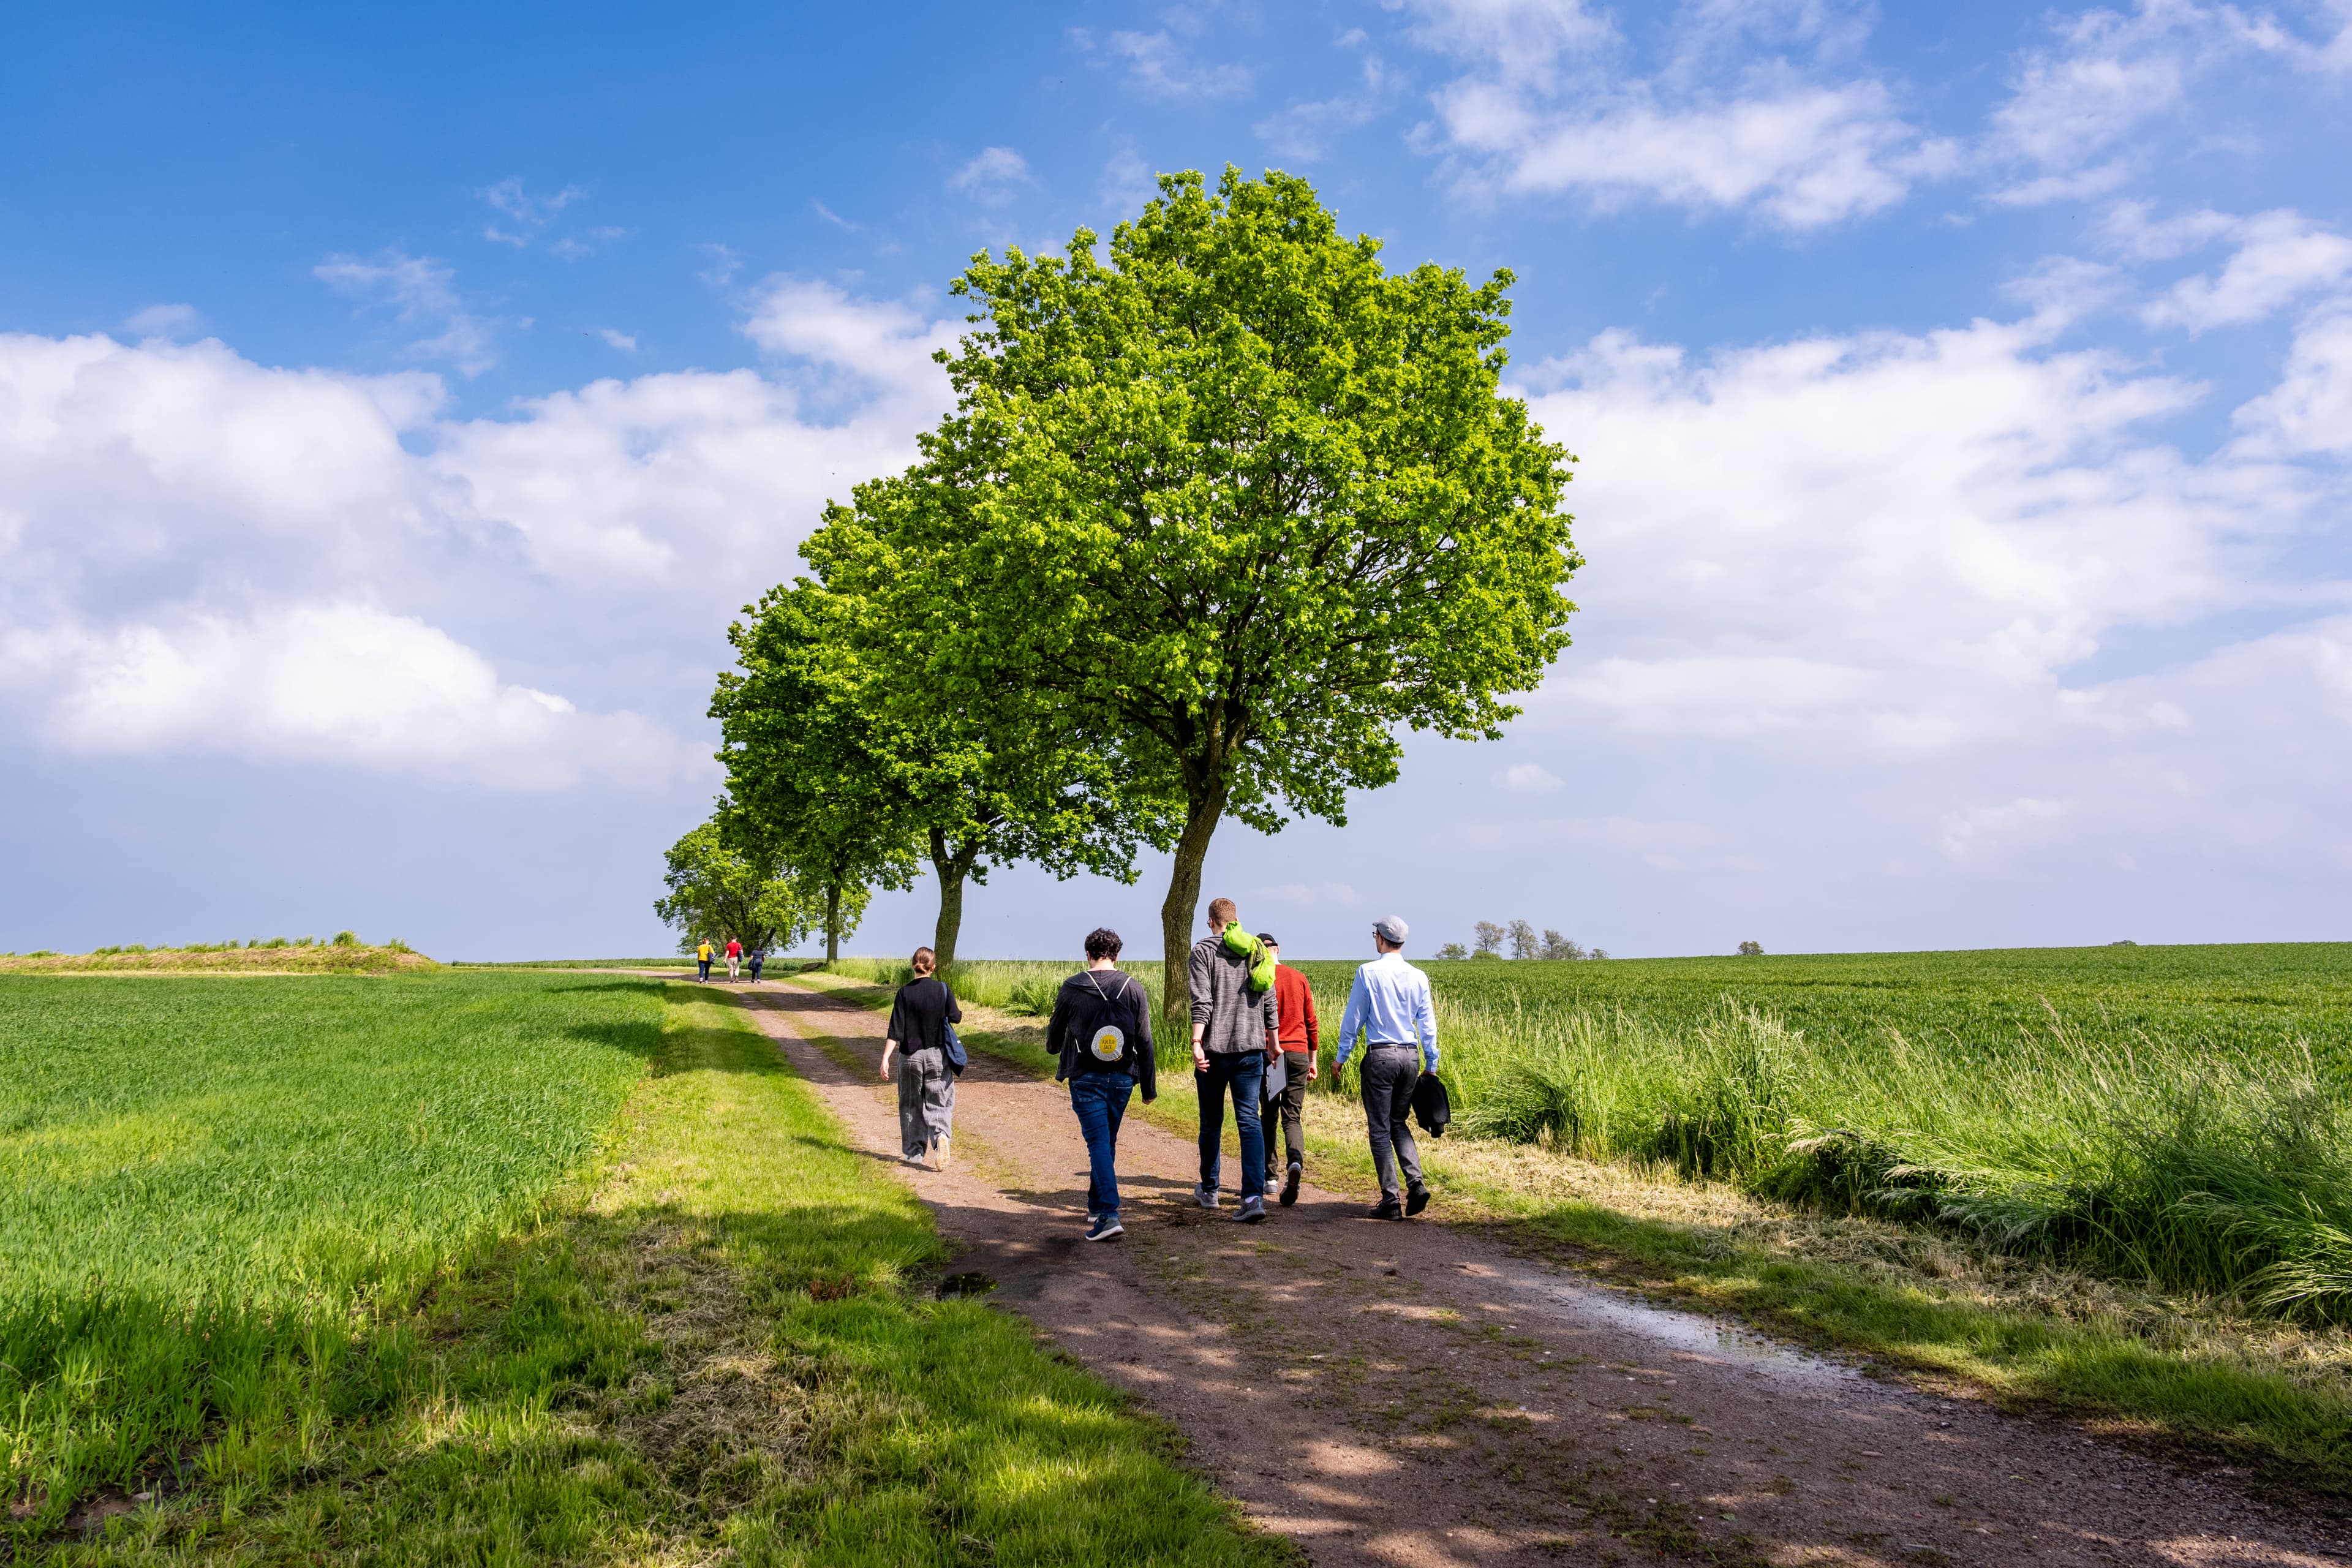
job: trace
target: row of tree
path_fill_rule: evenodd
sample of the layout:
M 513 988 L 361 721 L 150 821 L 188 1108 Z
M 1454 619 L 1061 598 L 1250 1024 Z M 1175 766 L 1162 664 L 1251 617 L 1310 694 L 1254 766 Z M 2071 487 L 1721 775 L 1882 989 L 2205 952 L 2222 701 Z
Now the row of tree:
M 712 864 L 738 879 L 737 918 L 781 943 L 822 929 L 831 958 L 871 888 L 905 888 L 927 863 L 940 888 L 934 948 L 952 961 L 967 886 L 1012 860 L 1132 880 L 1141 849 L 1173 851 L 1161 919 L 1169 996 L 1181 999 L 1205 854 L 1226 818 L 1271 833 L 1299 815 L 1344 823 L 1347 792 L 1393 781 L 1404 729 L 1492 739 L 1567 641 L 1565 584 L 1580 563 L 1559 505 L 1570 459 L 1500 390 L 1509 273 L 1473 287 L 1457 269 L 1384 270 L 1372 238 L 1346 238 L 1307 182 L 1276 173 L 1250 181 L 1230 168 L 1213 190 L 1195 173 L 1160 177 L 1160 194 L 1108 243 L 1081 228 L 1063 255 L 979 254 L 951 289 L 974 307 L 958 349 L 941 353 L 957 401 L 905 472 L 857 485 L 801 549 L 813 574 L 775 588 L 729 630 L 736 658 L 713 698 L 729 782 L 716 817 L 674 848 L 665 919 L 720 919 L 698 889 Z
M 1515 920 L 1507 924 L 1480 921 L 1474 925 L 1475 948 L 1465 948 L 1459 942 L 1446 943 L 1435 955 L 1442 959 L 1500 958 L 1507 942 L 1514 960 L 1607 960 L 1607 950 L 1597 947 L 1590 949 L 1549 928 L 1539 932 L 1526 920 Z

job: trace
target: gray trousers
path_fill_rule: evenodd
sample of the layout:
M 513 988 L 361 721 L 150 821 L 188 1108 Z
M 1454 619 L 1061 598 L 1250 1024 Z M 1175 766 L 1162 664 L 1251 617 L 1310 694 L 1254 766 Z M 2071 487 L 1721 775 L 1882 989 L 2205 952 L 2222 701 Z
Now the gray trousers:
M 1402 1163 L 1405 1183 L 1411 1189 L 1423 1185 L 1423 1177 L 1410 1124 L 1412 1094 L 1423 1067 L 1419 1045 L 1371 1045 L 1361 1060 L 1360 1076 L 1361 1090 L 1368 1119 L 1369 1140 L 1384 1203 L 1402 1203 L 1396 1167 Z
M 903 1154 L 920 1156 L 934 1142 L 950 1136 L 956 1081 L 941 1047 L 931 1047 L 902 1053 L 897 1084 Z

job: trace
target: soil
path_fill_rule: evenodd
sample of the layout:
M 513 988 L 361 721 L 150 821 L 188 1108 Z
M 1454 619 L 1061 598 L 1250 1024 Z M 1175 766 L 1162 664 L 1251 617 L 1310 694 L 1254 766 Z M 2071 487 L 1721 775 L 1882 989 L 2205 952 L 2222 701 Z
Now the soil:
M 1402 1224 L 1368 1218 L 1366 1198 L 1305 1186 L 1296 1205 L 1251 1227 L 1233 1223 L 1238 1163 L 1227 1155 L 1225 1208 L 1194 1205 L 1195 1146 L 1130 1115 L 1118 1141 L 1124 1237 L 1085 1243 L 1086 1152 L 1064 1089 L 976 1054 L 959 1086 L 950 1168 L 937 1172 L 899 1163 L 895 1093 L 868 1066 L 855 1075 L 803 1037 L 803 1026 L 877 1064 L 882 1018 L 866 1008 L 798 986 L 771 984 L 736 991 L 865 1150 L 903 1172 L 959 1250 L 956 1282 L 1028 1319 L 1058 1348 L 1127 1390 L 1185 1435 L 1192 1462 L 1263 1528 L 1291 1538 L 1317 1565 L 1659 1562 L 1798 1564 L 2314 1564 L 2352 1562 L 2352 1546 L 2331 1523 L 2252 1500 L 2219 1480 L 2085 1436 L 1895 1385 L 1702 1316 L 1660 1309 L 1514 1253 L 1491 1236 L 1445 1223 L 1444 1192 L 1425 1215 Z

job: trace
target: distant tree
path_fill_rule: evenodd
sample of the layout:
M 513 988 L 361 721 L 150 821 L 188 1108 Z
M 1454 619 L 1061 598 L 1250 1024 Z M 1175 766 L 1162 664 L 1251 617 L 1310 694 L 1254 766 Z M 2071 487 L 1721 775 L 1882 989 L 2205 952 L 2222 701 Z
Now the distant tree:
M 1565 938 L 1556 931 L 1547 929 L 1543 933 L 1540 956 L 1549 960 L 1581 960 L 1587 955 L 1578 942 Z
M 1476 957 L 1499 957 L 1504 941 L 1508 933 L 1504 926 L 1489 921 L 1477 921 L 1474 927 L 1474 937 Z
M 1589 959 L 1596 961 L 1605 961 L 1611 956 L 1605 949 L 1594 946 L 1586 955 Z
M 871 621 L 865 604 L 804 581 L 773 589 L 729 630 L 738 668 L 720 673 L 710 712 L 721 721 L 732 788 L 744 799 L 816 820 L 844 822 L 877 845 L 895 830 L 931 861 L 940 894 L 932 944 L 943 967 L 955 962 L 966 882 L 985 883 L 989 865 L 1032 859 L 1060 878 L 1083 870 L 1129 880 L 1141 826 L 1107 805 L 1103 780 L 1110 763 L 1082 728 L 1044 717 L 1017 687 L 949 710 L 921 680 L 922 663 L 894 646 L 893 627 Z
M 1469 957 L 1469 951 L 1462 944 L 1457 942 L 1446 943 L 1440 948 L 1435 956 L 1443 960 L 1462 960 Z
M 1213 189 L 1195 173 L 1162 176 L 1160 195 L 1108 238 L 1080 228 L 1060 253 L 979 255 L 950 287 L 975 306 L 974 329 L 944 358 L 958 405 L 922 443 L 921 504 L 833 509 L 804 551 L 833 588 L 874 595 L 951 708 L 1014 688 L 1052 698 L 1066 714 L 1117 727 L 1126 791 L 1165 805 L 1173 856 L 1161 916 L 1167 998 L 1180 1002 L 1212 836 L 1227 816 L 1270 834 L 1298 814 L 1343 824 L 1349 791 L 1381 787 L 1398 777 L 1405 730 L 1493 739 L 1567 641 L 1565 583 L 1580 564 L 1560 505 L 1569 458 L 1501 388 L 1510 274 L 1476 284 L 1433 263 L 1391 274 L 1370 237 L 1347 237 L 1306 181 L 1276 172 L 1251 181 L 1231 168 Z
M 1751 940 L 1739 942 L 1738 951 L 1740 955 L 1762 955 L 1764 951 L 1759 942 Z
M 1517 960 L 1531 960 L 1539 955 L 1540 945 L 1534 927 L 1526 920 L 1516 920 L 1508 923 L 1508 931 L 1513 959 Z
M 716 817 L 688 832 L 667 851 L 664 882 L 668 890 L 654 906 L 656 916 L 680 931 L 682 952 L 706 938 L 719 942 L 731 936 L 751 948 L 790 947 L 810 933 L 818 917 L 818 905 L 772 850 L 750 852 L 730 843 Z M 861 890 L 849 919 L 852 926 L 864 901 Z M 739 845 L 747 837 L 740 829 L 735 836 Z

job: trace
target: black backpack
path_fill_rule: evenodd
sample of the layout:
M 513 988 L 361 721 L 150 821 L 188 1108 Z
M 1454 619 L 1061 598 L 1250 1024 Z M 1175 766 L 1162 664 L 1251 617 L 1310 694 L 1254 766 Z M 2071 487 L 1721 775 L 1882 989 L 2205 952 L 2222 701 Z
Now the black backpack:
M 1144 994 L 1142 986 L 1130 976 L 1115 971 L 1118 984 L 1106 991 L 1096 971 L 1087 970 L 1074 977 L 1087 984 L 1078 993 L 1071 1021 L 1071 1037 L 1076 1046 L 1079 1071 L 1123 1071 L 1137 1077 L 1134 1064 L 1140 1048 L 1138 1004 Z

